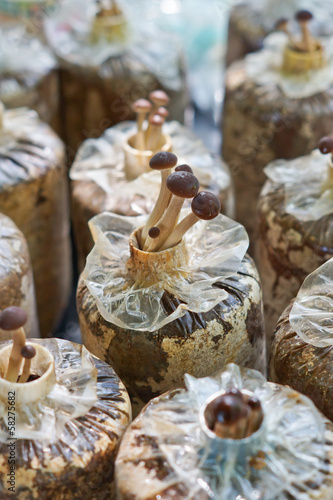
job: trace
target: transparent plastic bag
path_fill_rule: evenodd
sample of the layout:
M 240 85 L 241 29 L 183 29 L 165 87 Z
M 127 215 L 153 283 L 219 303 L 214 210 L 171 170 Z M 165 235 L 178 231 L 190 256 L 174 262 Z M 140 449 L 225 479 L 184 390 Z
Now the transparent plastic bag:
M 154 400 L 145 408 L 124 437 L 116 463 L 119 499 L 131 494 L 135 498 L 150 498 L 174 489 L 178 492 L 177 498 L 233 500 L 243 498 L 249 500 L 273 500 L 327 498 L 332 494 L 333 484 L 327 460 L 331 462 L 330 449 L 332 438 L 328 440 L 327 423 L 309 399 L 289 388 L 270 383 L 257 371 L 241 368 L 230 363 L 225 370 L 213 378 L 196 379 L 186 374 L 186 390 L 169 392 Z M 264 420 L 259 430 L 247 439 L 238 440 L 212 438 L 206 434 L 202 424 L 201 411 L 211 396 L 232 388 L 248 391 L 260 400 L 264 413 Z M 141 469 L 134 466 L 139 461 L 142 465 Z M 136 496 L 138 489 L 142 494 Z
M 152 171 L 146 173 L 132 181 L 127 181 L 124 166 L 125 159 L 123 145 L 127 138 L 135 134 L 137 130 L 135 122 L 123 122 L 106 130 L 100 139 L 90 139 L 84 142 L 80 148 L 70 172 L 71 181 L 92 181 L 102 189 L 108 199 L 108 210 L 113 211 L 111 208 L 121 206 L 121 200 L 133 199 L 130 208 L 139 215 L 147 213 L 138 202 L 138 198 L 147 198 L 148 192 L 150 204 L 157 198 L 160 187 L 160 173 Z M 219 158 L 214 156 L 209 152 L 200 139 L 187 128 L 175 121 L 165 123 L 163 127 L 163 134 L 171 136 L 172 146 L 172 151 L 177 155 L 179 164 L 190 164 L 201 185 L 211 189 L 224 200 L 224 210 L 227 216 L 233 217 L 233 194 L 231 177 L 227 165 Z
M 95 301 L 102 318 L 120 327 L 142 331 L 154 331 L 183 316 L 189 311 L 200 313 L 209 311 L 229 295 L 225 290 L 212 286 L 218 281 L 236 274 L 241 264 L 248 246 L 248 237 L 244 228 L 237 223 L 221 215 L 211 221 L 200 221 L 187 232 L 183 239 L 188 250 L 188 261 L 184 260 L 183 265 L 170 272 L 157 268 L 154 272 L 153 282 L 148 284 L 132 277 L 128 270 L 128 262 L 130 257 L 129 238 L 132 233 L 146 222 L 147 217 L 123 217 L 107 213 L 103 213 L 90 220 L 90 228 L 96 243 L 88 258 L 82 277 Z M 181 302 L 174 312 L 168 314 L 161 303 L 165 290 Z
M 306 278 L 299 292 L 291 309 L 289 318 L 291 326 L 298 335 L 306 342 L 318 347 L 324 348 L 333 346 L 333 259 L 329 260 Z

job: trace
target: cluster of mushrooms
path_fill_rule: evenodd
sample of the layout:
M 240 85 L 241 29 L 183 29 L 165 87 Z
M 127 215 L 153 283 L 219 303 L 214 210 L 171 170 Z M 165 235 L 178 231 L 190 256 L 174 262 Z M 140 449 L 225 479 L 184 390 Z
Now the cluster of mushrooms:
M 205 191 L 199 191 L 200 183 L 193 173 L 191 167 L 185 164 L 177 166 L 178 159 L 175 154 L 168 152 L 159 152 L 152 157 L 149 164 L 153 170 L 159 170 L 161 173 L 161 186 L 159 195 L 154 208 L 149 217 L 139 236 L 139 242 L 140 249 L 146 252 L 157 252 L 169 249 L 180 243 L 184 235 L 194 224 L 200 220 L 210 220 L 215 218 L 220 212 L 221 207 L 219 199 L 212 193 Z M 179 221 L 182 208 L 186 199 L 192 199 L 191 206 L 191 212 Z M 174 172 L 171 170 L 176 167 Z
M 117 4 L 115 0 L 107 0 L 107 3 L 103 0 L 96 0 L 96 3 L 98 10 L 96 14 L 96 17 L 108 17 L 122 15 L 122 11 Z
M 166 108 L 168 105 L 170 100 L 168 95 L 163 90 L 157 90 L 150 93 L 149 96 L 150 101 L 146 99 L 137 99 L 132 105 L 132 109 L 136 114 L 137 132 L 134 138 L 134 147 L 140 151 L 158 151 L 164 144 L 164 139 L 162 131 L 162 127 L 169 114 L 168 110 Z
M 252 395 L 246 394 L 235 388 L 233 388 L 218 396 L 214 396 L 212 401 L 208 402 L 204 410 L 204 417 L 206 426 L 219 438 L 224 439 L 231 439 L 238 440 L 246 438 L 258 431 L 262 424 L 264 417 L 264 413 L 259 399 Z
M 3 310 L 0 315 L 0 329 L 12 332 L 13 342 L 10 356 L 4 379 L 10 382 L 17 383 L 26 383 L 35 380 L 39 377 L 31 373 L 31 362 L 36 354 L 36 350 L 32 344 L 26 344 L 26 335 L 23 327 L 27 321 L 27 315 L 25 311 L 18 307 L 13 306 Z M 19 376 L 23 361 L 24 363 L 22 372 Z

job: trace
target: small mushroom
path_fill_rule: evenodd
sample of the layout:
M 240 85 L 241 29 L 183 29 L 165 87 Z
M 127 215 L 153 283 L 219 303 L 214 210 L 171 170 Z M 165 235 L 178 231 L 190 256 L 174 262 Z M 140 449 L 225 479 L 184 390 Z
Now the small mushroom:
M 154 226 L 155 227 L 150 228 L 148 232 L 149 237 L 153 239 L 155 239 L 159 237 L 160 235 L 160 230 L 159 228 Z
M 169 115 L 169 111 L 164 107 L 159 107 L 156 111 L 155 115 L 156 114 L 159 115 L 165 119 L 166 121 L 166 119 Z
M 189 165 L 183 164 L 178 166 L 175 169 L 176 172 L 181 171 L 185 171 L 193 174 L 193 170 L 192 169 Z
M 169 205 L 161 218 L 156 225 L 161 230 L 160 237 L 152 242 L 152 244 L 148 246 L 148 251 L 156 251 L 161 248 L 161 247 L 167 239 L 177 223 L 181 209 L 186 199 L 190 199 L 197 195 L 200 187 L 198 179 L 191 173 L 184 171 L 179 171 L 171 174 L 167 179 L 166 185 L 168 189 L 173 195 Z
M 311 12 L 307 10 L 301 10 L 297 12 L 295 17 L 300 26 L 302 33 L 302 37 L 301 46 L 305 52 L 313 52 L 315 49 L 315 43 L 309 29 L 309 22 L 314 18 Z
M 0 329 L 12 332 L 13 340 L 13 344 L 12 348 L 6 373 L 4 378 L 11 382 L 17 382 L 19 373 L 23 359 L 21 353 L 22 348 L 25 346 L 26 336 L 23 327 L 27 321 L 27 315 L 25 311 L 17 307 L 10 307 L 3 310 L 0 315 Z
M 165 121 L 163 117 L 157 114 L 149 117 L 148 123 L 148 127 L 146 133 L 146 148 L 150 151 L 154 151 L 158 150 L 161 146 L 162 138 L 162 127 Z
M 152 107 L 151 103 L 145 99 L 139 99 L 132 104 L 132 109 L 137 115 L 137 133 L 135 139 L 135 146 L 137 150 L 143 151 L 146 149 L 145 144 L 145 135 L 143 129 L 143 124 L 146 118 L 147 114 L 151 111 Z
M 333 153 L 333 137 L 328 136 L 324 136 L 326 137 L 321 138 L 318 145 L 318 148 L 322 154 L 326 154 Z
M 155 114 L 158 108 L 168 106 L 170 99 L 169 97 L 164 91 L 160 90 L 155 90 L 157 91 L 152 91 L 149 95 L 150 100 L 153 104 L 153 108 L 151 112 L 151 116 Z
M 186 216 L 183 220 L 179 222 L 170 235 L 165 241 L 160 250 L 164 250 L 172 247 L 180 242 L 186 232 L 196 223 L 201 219 L 204 220 L 210 220 L 215 218 L 220 213 L 221 207 L 219 199 L 212 193 L 206 191 L 202 191 L 193 198 L 191 206 L 192 212 Z
M 288 18 L 281 18 L 276 22 L 275 27 L 275 29 L 283 32 L 288 36 L 289 42 L 290 45 L 294 45 L 294 41 L 293 37 L 290 32 L 288 26 L 289 22 Z
M 177 165 L 178 159 L 176 155 L 170 152 L 159 152 L 152 157 L 149 164 L 151 169 L 161 171 L 161 186 L 159 195 L 154 208 L 142 232 L 141 239 L 141 248 L 143 248 L 148 235 L 149 229 L 157 223 L 161 218 L 169 203 L 171 198 L 171 194 L 166 185 L 167 179 L 171 173 L 171 169 Z
M 35 348 L 31 345 L 27 345 L 27 343 L 21 350 L 21 355 L 25 360 L 23 368 L 22 375 L 20 376 L 19 383 L 24 383 L 28 382 L 29 377 L 31 373 L 30 374 L 31 368 L 31 360 L 35 357 L 36 353 L 36 352 Z

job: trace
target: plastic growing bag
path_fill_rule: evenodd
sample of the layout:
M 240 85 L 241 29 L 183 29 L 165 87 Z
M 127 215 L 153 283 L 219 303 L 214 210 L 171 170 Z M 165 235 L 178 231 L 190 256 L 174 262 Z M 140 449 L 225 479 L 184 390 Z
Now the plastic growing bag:
M 116 463 L 116 472 L 119 498 L 147 499 L 160 495 L 172 498 L 172 493 L 179 499 L 202 499 L 234 500 L 242 498 L 249 500 L 272 500 L 330 498 L 333 490 L 332 477 L 330 473 L 332 432 L 331 428 L 309 399 L 289 388 L 270 383 L 257 371 L 241 369 L 233 364 L 229 364 L 225 371 L 212 378 L 197 379 L 187 375 L 186 380 L 187 391 L 179 390 L 167 393 L 152 401 L 144 410 L 125 434 Z M 264 420 L 259 430 L 247 438 L 239 440 L 213 438 L 205 432 L 202 417 L 203 407 L 211 397 L 232 388 L 248 391 L 260 400 L 264 414 Z

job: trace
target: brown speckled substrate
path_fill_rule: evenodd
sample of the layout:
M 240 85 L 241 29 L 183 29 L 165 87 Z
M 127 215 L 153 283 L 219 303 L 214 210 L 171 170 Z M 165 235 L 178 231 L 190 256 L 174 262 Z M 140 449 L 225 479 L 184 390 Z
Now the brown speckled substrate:
M 236 219 L 244 225 L 248 232 L 252 244 L 256 233 L 256 225 L 257 205 L 260 192 L 266 179 L 263 169 L 269 162 L 279 158 L 291 159 L 308 154 L 317 147 L 320 138 L 330 133 L 333 127 L 333 89 L 332 85 L 325 93 L 317 94 L 309 98 L 295 99 L 290 99 L 286 97 L 277 85 L 260 85 L 248 79 L 246 74 L 244 60 L 231 65 L 227 72 L 225 101 L 223 119 L 223 141 L 222 156 L 228 164 L 235 184 L 236 202 Z
M 7 217 L 0 213 L 0 311 L 8 307 L 13 306 L 19 307 L 28 313 L 28 320 L 25 326 L 25 332 L 28 337 L 37 337 L 39 333 L 33 276 L 29 253 L 26 241 L 23 235 L 11 220 Z M 13 337 L 0 329 L 1 340 L 10 339 Z
M 245 257 L 237 274 L 215 285 L 226 290 L 229 294 L 227 299 L 208 312 L 200 315 L 188 312 L 181 318 L 154 332 L 143 332 L 122 329 L 104 320 L 97 309 L 96 303 L 82 280 L 79 282 L 77 301 L 80 325 L 84 343 L 90 351 L 113 366 L 127 388 L 132 399 L 134 415 L 152 398 L 170 389 L 183 386 L 184 373 L 188 373 L 198 377 L 210 375 L 232 362 L 265 372 L 265 346 L 263 324 L 261 290 L 257 271 L 250 257 Z M 165 294 L 163 303 L 168 314 L 180 304 L 178 300 Z
M 112 57 L 97 70 L 71 65 L 66 61 L 62 61 L 62 67 L 60 71 L 60 77 L 62 108 L 62 122 L 64 129 L 64 137 L 70 157 L 73 161 L 77 148 L 88 138 L 96 138 L 101 136 L 104 130 L 124 120 L 130 120 L 135 118 L 131 105 L 137 98 L 148 98 L 150 92 L 159 89 L 166 91 L 170 98 L 170 105 L 168 109 L 170 113 L 170 118 L 183 122 L 185 109 L 188 104 L 188 100 L 185 81 L 185 73 L 183 67 L 179 69 L 183 85 L 181 90 L 177 91 L 165 88 L 157 78 L 142 67 L 138 75 L 134 74 L 137 68 L 127 67 L 126 57 Z
M 279 320 L 274 333 L 271 346 L 269 370 L 270 380 L 281 384 L 288 385 L 310 398 L 314 403 L 329 419 L 333 421 L 333 347 L 322 348 L 314 346 L 303 341 L 294 331 L 289 321 L 289 315 L 293 304 L 293 300 L 285 310 Z
M 147 435 L 147 429 L 151 429 L 151 421 L 148 410 L 151 405 L 157 405 L 164 400 L 172 399 L 179 391 L 173 391 L 163 395 L 148 405 L 130 426 L 124 435 L 116 463 L 117 500 L 189 500 L 207 500 L 211 497 L 202 490 L 195 496 L 189 496 L 188 488 L 184 483 L 175 481 L 175 475 L 172 467 L 159 444 L 157 438 L 151 435 Z M 333 470 L 333 452 L 331 451 L 325 462 L 325 469 L 320 471 L 322 476 L 308 482 L 307 494 L 297 486 L 297 479 L 294 483 L 294 487 L 297 492 L 297 496 L 280 496 L 273 500 L 280 500 L 284 499 L 293 500 L 325 500 L 332 498 L 333 484 L 332 478 Z M 327 422 L 325 435 L 327 444 L 333 444 L 333 425 Z M 264 470 L 261 461 L 259 472 Z M 178 427 L 175 425 L 175 434 Z
M 42 335 L 46 336 L 54 329 L 61 318 L 68 301 L 71 290 L 71 260 L 69 208 L 67 171 L 64 160 L 64 148 L 60 140 L 48 126 L 36 120 L 36 126 L 31 128 L 30 135 L 17 139 L 3 148 L 0 155 L 0 210 L 14 221 L 26 238 L 29 248 L 34 275 L 40 326 Z
M 79 270 L 83 270 L 87 256 L 93 248 L 93 240 L 89 228 L 88 223 L 91 218 L 105 211 L 125 216 L 134 216 L 144 214 L 149 214 L 153 209 L 155 200 L 149 197 L 145 197 L 137 195 L 136 197 L 123 196 L 115 200 L 113 196 L 102 189 L 98 184 L 93 181 L 83 181 L 72 181 L 71 186 L 71 198 L 73 226 L 75 237 L 79 266 Z M 215 185 L 201 186 L 215 193 L 219 198 L 221 202 L 221 213 L 227 213 L 230 201 L 232 189 L 230 185 L 228 189 L 217 192 Z M 116 172 L 114 182 L 112 186 L 119 194 L 126 181 L 116 182 L 117 174 Z
M 285 211 L 285 191 L 284 186 L 267 181 L 259 202 L 259 236 L 256 248 L 258 266 L 261 278 L 264 302 L 266 332 L 268 343 L 278 319 L 291 300 L 297 295 L 299 289 L 307 275 L 312 272 L 328 260 L 333 257 L 333 213 L 315 221 L 302 222 Z
M 96 358 L 95 364 L 98 371 L 97 380 L 97 392 L 98 400 L 86 415 L 72 420 L 66 425 L 61 439 L 49 444 L 34 440 L 16 440 L 16 450 L 15 493 L 8 492 L 6 483 L 8 470 L 8 450 L 7 443 L 0 443 L 0 478 L 1 500 L 104 500 L 115 499 L 114 470 L 114 463 L 120 439 L 130 421 L 130 402 L 125 388 L 111 367 Z M 76 435 L 80 435 L 81 445 L 77 450 L 76 441 Z M 53 339 L 42 341 L 44 346 L 48 347 L 48 342 L 57 342 Z M 80 352 L 82 345 L 75 348 Z

